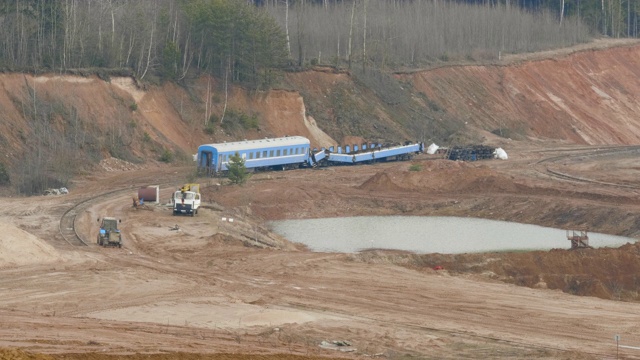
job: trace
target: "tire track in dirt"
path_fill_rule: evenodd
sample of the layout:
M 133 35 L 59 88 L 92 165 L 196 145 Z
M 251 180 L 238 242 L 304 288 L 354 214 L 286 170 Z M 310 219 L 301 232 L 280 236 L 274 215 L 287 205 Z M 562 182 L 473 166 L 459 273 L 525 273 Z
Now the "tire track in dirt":
M 88 246 L 89 241 L 82 238 L 76 229 L 76 217 L 91 206 L 101 202 L 110 197 L 123 195 L 134 190 L 140 186 L 137 185 L 133 185 L 128 187 L 118 189 L 106 192 L 87 198 L 76 203 L 73 207 L 68 209 L 61 217 L 59 225 L 59 232 L 68 243 L 74 246 Z M 173 182 L 160 183 L 159 186 L 165 186 L 172 185 L 175 183 Z
M 566 151 L 571 153 L 549 157 L 535 162 L 537 172 L 559 179 L 582 183 L 586 183 L 624 189 L 640 189 L 640 185 L 623 184 L 596 180 L 580 176 L 573 175 L 551 169 L 547 164 L 553 164 L 567 159 L 578 158 L 590 159 L 598 157 L 623 154 L 628 153 L 640 153 L 640 146 L 616 146 L 612 147 L 606 147 L 595 149 L 582 148 L 567 150 L 563 149 L 553 150 L 545 150 L 545 152 L 560 151 Z

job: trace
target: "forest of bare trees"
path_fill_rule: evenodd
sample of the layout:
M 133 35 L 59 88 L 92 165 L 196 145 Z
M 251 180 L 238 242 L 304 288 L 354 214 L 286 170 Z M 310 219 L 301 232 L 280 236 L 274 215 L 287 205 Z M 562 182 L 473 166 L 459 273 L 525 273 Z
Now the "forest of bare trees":
M 47 69 L 58 71 L 81 68 L 129 68 L 139 79 L 152 78 L 180 80 L 191 71 L 203 71 L 238 82 L 259 86 L 273 81 L 270 69 L 318 63 L 351 67 L 355 63 L 380 69 L 417 66 L 436 60 L 445 61 L 452 59 L 481 60 L 497 58 L 500 53 L 515 53 L 567 46 L 586 41 L 599 32 L 612 36 L 638 36 L 638 0 L 523 0 L 516 2 L 491 0 L 464 2 L 433 0 L 424 1 L 370 0 L 334 1 L 278 0 L 255 3 L 233 0 L 1 0 L 0 5 L 0 68 L 12 70 Z
M 2 0 L 0 5 L 0 68 L 12 70 L 28 70 L 49 69 L 55 71 L 83 68 L 131 68 L 138 79 L 157 77 L 168 80 L 180 80 L 192 69 L 223 75 L 228 72 L 232 80 L 259 83 L 267 69 L 281 67 L 286 59 L 283 32 L 273 19 L 253 5 L 231 0 L 195 0 L 191 1 L 167 0 Z
M 497 59 L 500 53 L 521 53 L 568 46 L 587 41 L 594 35 L 578 17 L 565 18 L 562 24 L 548 9 L 532 13 L 518 7 L 501 5 L 489 6 L 437 1 L 399 2 L 371 0 L 363 0 L 350 3 L 337 3 L 324 6 L 298 3 L 287 11 L 281 3 L 267 4 L 266 8 L 290 34 L 290 56 L 301 64 L 305 61 L 336 65 L 358 63 L 380 69 L 404 67 L 413 67 L 436 60 L 443 61 L 458 59 L 475 60 L 486 60 Z
M 0 71 L 57 72 L 117 73 L 131 75 L 144 82 L 180 81 L 205 73 L 218 77 L 225 84 L 232 82 L 255 88 L 273 86 L 280 71 L 302 69 L 309 65 L 320 64 L 352 69 L 354 76 L 379 85 L 388 80 L 384 71 L 420 67 L 434 62 L 463 61 L 491 61 L 506 53 L 517 53 L 569 46 L 602 34 L 618 37 L 638 37 L 638 0 L 479 0 L 457 1 L 431 0 L 353 0 L 347 1 L 263 0 L 0 0 Z M 111 114 L 114 120 L 107 129 L 93 129 L 94 119 L 80 119 L 73 105 L 40 97 L 35 86 L 27 81 L 23 89 L 15 89 L 12 100 L 30 123 L 30 131 L 18 134 L 25 146 L 27 158 L 17 160 L 10 180 L 5 165 L 0 163 L 0 183 L 20 183 L 19 193 L 37 193 L 46 187 L 64 185 L 79 168 L 80 161 L 69 161 L 81 154 L 90 162 L 97 162 L 103 154 L 134 161 L 123 149 L 133 140 L 124 129 L 135 124 L 130 114 Z M 401 103 L 405 95 L 382 91 L 378 95 L 391 105 Z M 62 119 L 63 128 L 53 127 L 53 119 Z M 0 146 L 5 140 L 0 133 Z

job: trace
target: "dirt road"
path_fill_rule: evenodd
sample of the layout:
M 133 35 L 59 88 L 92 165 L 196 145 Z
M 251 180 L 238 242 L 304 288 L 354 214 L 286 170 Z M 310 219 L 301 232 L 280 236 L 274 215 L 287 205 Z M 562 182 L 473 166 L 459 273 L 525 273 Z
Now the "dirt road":
M 518 263 L 540 263 L 558 256 L 556 272 L 589 274 L 574 254 L 586 258 L 610 256 L 611 252 L 596 250 L 580 253 L 561 250 L 531 254 L 469 254 L 447 259 L 442 255 L 418 255 L 396 252 L 369 251 L 357 254 L 313 253 L 270 232 L 265 220 L 354 215 L 437 215 L 473 216 L 560 227 L 587 225 L 594 231 L 631 236 L 639 235 L 636 149 L 604 153 L 602 148 L 574 147 L 529 143 L 515 145 L 508 161 L 493 160 L 474 163 L 452 162 L 423 155 L 413 161 L 255 174 L 244 187 L 217 185 L 218 179 L 201 179 L 206 206 L 196 217 L 175 217 L 165 204 L 174 188 L 186 180 L 181 168 L 153 168 L 131 171 L 105 171 L 103 175 L 77 181 L 69 195 L 55 197 L 3 198 L 0 213 L 0 319 L 0 346 L 62 358 L 101 358 L 109 354 L 133 354 L 131 358 L 172 356 L 183 358 L 253 358 L 259 355 L 343 358 L 436 359 L 484 358 L 593 359 L 616 358 L 615 334 L 619 334 L 624 346 L 640 346 L 640 316 L 638 301 L 629 295 L 638 288 L 623 288 L 629 302 L 609 299 L 606 292 L 581 297 L 546 286 L 517 286 L 518 264 L 512 262 L 510 275 L 500 276 L 498 269 L 486 270 L 491 262 L 507 263 L 510 256 L 520 256 Z M 148 210 L 133 210 L 127 191 L 95 200 L 78 215 L 75 227 L 90 246 L 72 246 L 63 239 L 58 228 L 61 215 L 80 201 L 114 189 L 157 183 L 168 184 L 161 192 L 161 203 Z M 122 219 L 124 248 L 100 248 L 95 243 L 98 217 L 110 215 Z M 450 261 L 451 266 L 437 272 L 429 265 L 431 260 Z M 619 348 L 622 358 L 640 358 L 640 350 Z M 0 354 L 11 359 L 25 355 L 12 350 Z M 419 165 L 421 171 L 408 171 L 411 164 Z M 625 264 L 609 263 L 623 272 Z

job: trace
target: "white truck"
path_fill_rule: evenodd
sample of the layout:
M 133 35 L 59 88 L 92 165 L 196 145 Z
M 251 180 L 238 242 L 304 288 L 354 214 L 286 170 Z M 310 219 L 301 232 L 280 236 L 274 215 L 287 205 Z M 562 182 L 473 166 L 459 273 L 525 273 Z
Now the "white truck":
M 185 214 L 193 216 L 197 213 L 199 208 L 201 204 L 201 195 L 199 191 L 199 184 L 186 184 L 178 190 L 174 192 L 172 200 L 173 206 L 173 215 Z

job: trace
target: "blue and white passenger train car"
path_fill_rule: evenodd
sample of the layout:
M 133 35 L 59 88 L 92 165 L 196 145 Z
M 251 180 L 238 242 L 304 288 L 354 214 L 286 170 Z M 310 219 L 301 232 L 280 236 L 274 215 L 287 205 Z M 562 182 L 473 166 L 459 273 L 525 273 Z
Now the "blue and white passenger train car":
M 245 161 L 245 168 L 250 169 L 288 169 L 311 165 L 310 156 L 310 140 L 300 136 L 290 136 L 278 138 L 267 138 L 259 140 L 250 140 L 212 144 L 207 144 L 199 146 L 197 155 L 198 169 L 210 175 L 226 172 L 230 157 L 238 153 Z

